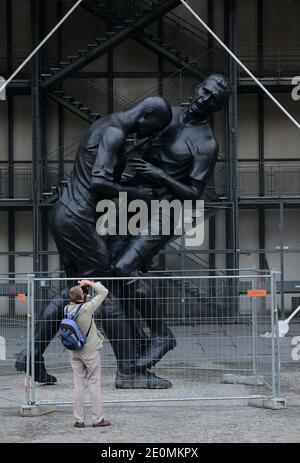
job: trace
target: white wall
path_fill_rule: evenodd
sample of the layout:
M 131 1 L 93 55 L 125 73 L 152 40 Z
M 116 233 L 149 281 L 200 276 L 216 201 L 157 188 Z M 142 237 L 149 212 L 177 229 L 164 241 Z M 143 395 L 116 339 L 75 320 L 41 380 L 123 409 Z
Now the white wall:
M 0 230 L 0 252 L 7 252 L 8 246 L 8 213 L 4 211 L 0 211 L 0 221 L 1 225 Z M 0 274 L 6 274 L 8 271 L 8 257 L 6 256 L 1 256 L 0 254 Z
M 30 97 L 26 96 L 15 96 L 14 99 L 14 160 L 23 161 L 32 160 L 32 122 L 31 101 Z
M 269 98 L 265 98 L 265 155 L 266 159 L 271 158 L 286 158 L 299 159 L 300 132 L 296 127 Z M 299 102 L 294 102 L 290 94 L 281 95 L 275 94 L 281 104 L 299 121 L 300 119 L 300 106 Z
M 59 270 L 59 256 L 51 255 L 49 255 L 48 260 L 49 271 L 56 271 L 58 268 Z M 57 252 L 57 248 L 50 232 L 48 234 L 48 250 L 51 252 Z
M 257 95 L 239 95 L 238 102 L 238 120 L 237 139 L 238 159 L 258 159 L 258 120 Z
M 7 124 L 7 102 L 5 101 L 1 101 L 0 108 L 0 161 L 6 161 L 8 158 L 8 150 L 7 145 L 8 141 Z
M 15 251 L 32 251 L 33 246 L 32 221 L 32 216 L 31 212 L 27 211 L 18 211 L 15 216 Z M 27 274 L 32 272 L 33 268 L 32 257 L 24 256 L 18 256 L 15 260 L 15 272 Z
M 0 230 L 0 252 L 7 252 L 8 246 L 8 224 L 7 226 L 8 218 L 7 220 L 8 213 L 0 210 L 0 221 L 1 225 Z M 9 306 L 8 297 L 0 295 L 0 315 L 7 314 L 9 310 Z M 0 255 L 0 273 L 5 275 L 8 271 L 8 256 L 4 256 Z M 0 283 L 4 283 L 5 280 L 1 281 L 1 274 L 0 276 Z

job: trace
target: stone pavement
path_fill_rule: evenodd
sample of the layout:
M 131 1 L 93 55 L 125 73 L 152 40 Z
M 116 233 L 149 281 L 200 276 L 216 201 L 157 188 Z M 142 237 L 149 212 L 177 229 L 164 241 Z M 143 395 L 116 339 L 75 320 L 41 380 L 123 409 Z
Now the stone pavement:
M 270 395 L 270 389 L 265 386 L 250 386 L 223 383 L 223 373 L 238 372 L 242 374 L 252 374 L 253 364 L 253 348 L 251 326 L 226 323 L 221 325 L 181 326 L 173 327 L 178 343 L 176 349 L 165 356 L 156 369 L 156 373 L 172 380 L 173 386 L 170 390 L 118 390 L 114 388 L 115 363 L 110 344 L 106 342 L 102 352 L 102 390 L 106 417 L 113 421 L 112 428 L 95 429 L 89 426 L 81 431 L 72 427 L 73 419 L 71 406 L 59 406 L 54 413 L 36 417 L 20 417 L 20 406 L 10 400 L 0 399 L 0 442 L 143 442 L 147 443 L 186 442 L 300 442 L 300 361 L 291 361 L 292 336 L 300 336 L 300 324 L 293 323 L 288 336 L 280 340 L 282 354 L 281 395 L 289 401 L 287 410 L 271 411 L 247 406 L 247 397 L 258 395 Z M 35 388 L 36 400 L 57 403 L 72 402 L 72 376 L 68 359 L 68 351 L 64 353 L 58 340 L 54 340 L 47 351 L 46 360 L 48 370 L 58 376 L 57 386 L 39 386 Z M 24 400 L 24 374 L 14 372 L 14 363 L 16 355 L 24 345 L 23 329 L 19 326 L 5 329 L 10 332 L 6 361 L 0 361 L 0 396 L 15 400 Z M 271 376 L 271 339 L 259 337 L 267 329 L 262 325 L 257 334 L 257 367 L 269 383 Z M 213 398 L 223 400 L 189 400 Z M 238 399 L 228 400 L 230 396 Z M 87 424 L 91 423 L 87 415 Z

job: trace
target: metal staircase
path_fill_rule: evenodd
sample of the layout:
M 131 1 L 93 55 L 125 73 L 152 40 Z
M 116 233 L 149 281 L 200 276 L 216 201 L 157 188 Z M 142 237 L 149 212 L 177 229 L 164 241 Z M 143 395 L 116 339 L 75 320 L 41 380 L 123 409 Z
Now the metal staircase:
M 78 51 L 76 55 L 70 56 L 56 67 L 51 68 L 48 73 L 43 73 L 42 78 L 41 87 L 45 89 L 53 88 L 53 86 L 70 76 L 115 47 L 133 35 L 137 31 L 146 27 L 175 7 L 181 2 L 178 0 L 168 0 L 164 1 L 153 1 L 148 12 L 141 16 L 135 17 L 128 19 L 121 20 L 122 22 L 112 27 L 110 31 L 106 32 L 105 36 L 95 38 L 95 42 L 86 44 L 86 46 Z M 106 6 L 97 1 L 97 5 L 100 10 Z
M 125 16 L 118 15 L 116 11 L 111 10 L 109 5 L 100 1 L 93 1 L 84 1 L 83 6 L 93 13 L 96 13 L 101 19 L 105 19 L 110 25 L 110 29 L 103 36 L 94 38 L 95 40 L 80 49 L 74 54 L 69 56 L 50 68 L 41 74 L 41 87 L 48 98 L 67 109 L 84 120 L 91 123 L 102 116 L 98 113 L 91 109 L 86 105 L 66 92 L 62 90 L 59 84 L 65 79 L 93 61 L 97 59 L 130 37 L 135 35 L 137 31 L 143 30 L 144 27 L 150 24 L 180 3 L 178 0 L 158 1 L 154 1 L 147 5 L 148 9 L 138 13 L 128 20 Z M 175 59 L 177 65 L 184 67 L 193 71 L 192 63 L 177 56 L 170 56 L 171 61 Z M 155 44 L 151 42 L 150 38 L 145 36 L 140 39 L 153 48 L 155 48 Z M 169 50 L 165 48 L 165 54 L 170 54 Z M 201 75 L 196 72 L 198 78 Z
M 170 63 L 179 68 L 189 72 L 198 79 L 203 80 L 207 73 L 207 70 L 200 68 L 196 60 L 188 56 L 184 56 L 179 49 L 167 43 L 164 43 L 162 39 L 155 37 L 153 33 L 142 28 L 133 33 L 131 38 L 151 51 L 161 56 Z M 133 16 L 134 19 L 127 19 L 123 16 L 119 16 L 116 11 L 112 10 L 110 6 L 106 3 L 100 2 L 94 2 L 90 0 L 85 0 L 82 4 L 83 9 L 84 8 L 109 24 L 117 28 L 122 26 L 124 22 L 133 21 L 144 16 L 148 13 L 151 6 L 150 2 L 136 2 L 136 12 Z M 195 32 L 191 31 L 192 24 L 179 24 L 181 18 L 173 13 L 169 19 L 168 15 L 163 17 L 163 22 L 167 18 L 175 27 L 179 27 L 187 33 L 194 33 L 197 37 L 207 45 L 207 40 Z M 206 54 L 213 50 L 209 50 Z M 215 50 L 216 46 L 212 49 Z
M 49 99 L 69 110 L 74 114 L 78 116 L 88 122 L 92 123 L 101 117 L 100 113 L 95 112 L 91 109 L 84 105 L 81 101 L 77 100 L 71 96 L 66 94 L 63 90 L 54 90 L 52 91 L 46 91 L 45 94 Z

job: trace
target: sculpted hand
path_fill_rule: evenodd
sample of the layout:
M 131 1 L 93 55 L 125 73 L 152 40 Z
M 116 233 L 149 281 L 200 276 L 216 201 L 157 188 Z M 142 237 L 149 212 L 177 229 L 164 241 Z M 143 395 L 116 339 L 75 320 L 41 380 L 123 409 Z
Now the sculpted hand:
M 152 180 L 156 181 L 158 184 L 162 184 L 165 177 L 165 173 L 162 169 L 151 164 L 142 159 L 138 158 L 133 158 L 131 162 L 130 163 L 130 167 L 132 167 L 137 174 L 148 177 Z

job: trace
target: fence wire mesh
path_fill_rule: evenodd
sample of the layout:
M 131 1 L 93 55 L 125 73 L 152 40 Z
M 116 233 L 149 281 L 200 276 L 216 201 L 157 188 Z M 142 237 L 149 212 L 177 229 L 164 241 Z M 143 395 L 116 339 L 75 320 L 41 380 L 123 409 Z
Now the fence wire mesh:
M 279 352 L 276 334 L 277 318 L 275 282 L 274 274 L 248 272 L 244 274 L 227 272 L 227 275 L 182 276 L 182 275 L 99 279 L 109 290 L 108 297 L 100 309 L 95 312 L 95 323 L 105 339 L 101 352 L 103 402 L 211 399 L 225 399 L 261 397 L 276 397 L 279 393 Z M 68 350 L 64 349 L 56 333 L 63 314 L 63 309 L 68 302 L 69 288 L 77 284 L 78 280 L 59 278 L 36 278 L 29 276 L 27 280 L 0 279 L 0 344 L 4 340 L 6 350 L 0 349 L 0 370 L 1 390 L 0 405 L 9 402 L 67 404 L 72 403 L 73 379 Z M 52 386 L 45 385 L 48 375 L 54 376 L 58 381 Z M 145 374 L 150 382 L 145 385 Z
M 27 317 L 29 300 L 27 279 L 20 279 L 0 277 L 0 385 L 0 407 L 9 405 L 22 404 L 27 401 L 27 377 L 19 374 L 15 367 L 16 358 L 18 353 L 24 349 L 27 351 L 29 339 L 29 321 Z

